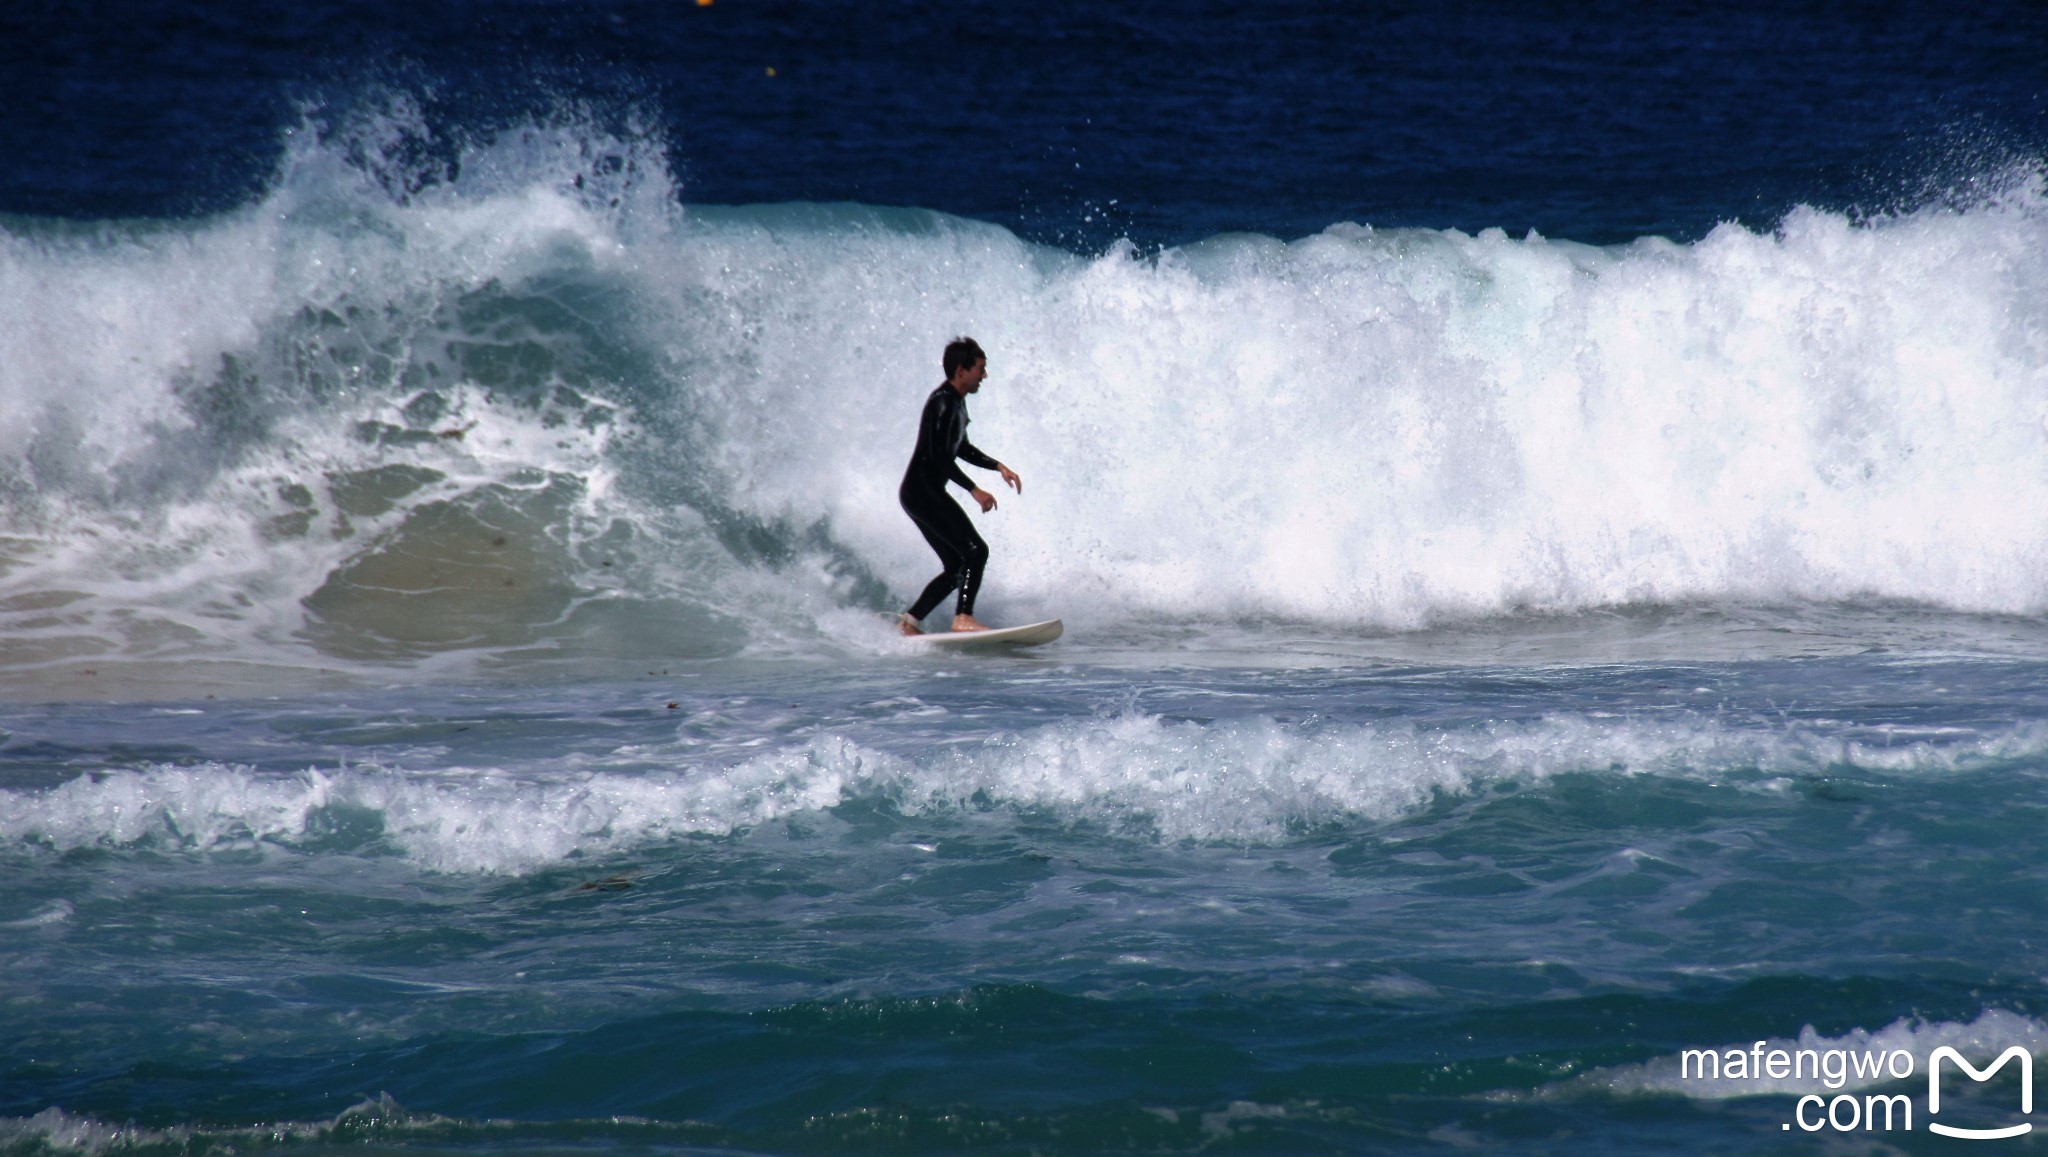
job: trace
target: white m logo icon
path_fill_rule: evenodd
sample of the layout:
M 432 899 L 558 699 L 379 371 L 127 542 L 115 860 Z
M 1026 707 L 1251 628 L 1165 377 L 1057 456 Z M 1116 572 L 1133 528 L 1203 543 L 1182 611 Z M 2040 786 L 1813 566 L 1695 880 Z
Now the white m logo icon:
M 2031 1115 L 2033 1102 L 2033 1065 L 2031 1054 L 2024 1047 L 2015 1045 L 2000 1054 L 1997 1060 L 1981 1071 L 1951 1046 L 1943 1046 L 1934 1051 L 1929 1062 L 1928 1112 L 1930 1116 L 1939 1112 L 1941 1063 L 1944 1058 L 1951 1060 L 1973 1080 L 1979 1082 L 1989 1081 L 2008 1061 L 2016 1059 L 2020 1062 L 2021 1088 L 2021 1111 L 2023 1115 Z M 2019 1136 L 2031 1131 L 2031 1122 L 1998 1129 L 1967 1129 L 1929 1122 L 1928 1129 L 1940 1135 L 1970 1139 L 1999 1139 Z

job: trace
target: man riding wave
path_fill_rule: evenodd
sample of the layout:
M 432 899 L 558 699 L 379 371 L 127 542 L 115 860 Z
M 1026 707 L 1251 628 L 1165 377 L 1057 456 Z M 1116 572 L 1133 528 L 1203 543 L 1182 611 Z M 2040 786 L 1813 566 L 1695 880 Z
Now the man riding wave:
M 1021 494 L 1020 475 L 968 442 L 966 397 L 977 392 L 986 376 L 986 355 L 972 338 L 961 337 L 946 345 L 941 362 L 947 379 L 927 398 L 920 422 L 916 446 L 899 489 L 899 502 L 942 561 L 944 569 L 898 619 L 904 635 L 923 635 L 922 622 L 952 590 L 959 590 L 952 631 L 987 630 L 972 614 L 989 549 L 961 508 L 944 490 L 949 481 L 967 490 L 985 513 L 997 508 L 996 496 L 974 484 L 959 466 L 959 461 L 999 472 L 1003 481 Z

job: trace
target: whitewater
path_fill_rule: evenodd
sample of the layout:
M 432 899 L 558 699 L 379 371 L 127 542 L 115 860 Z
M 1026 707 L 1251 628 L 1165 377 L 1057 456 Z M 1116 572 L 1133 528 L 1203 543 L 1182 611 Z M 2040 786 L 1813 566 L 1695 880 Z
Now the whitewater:
M 846 205 L 681 205 L 656 139 L 612 137 L 570 120 L 507 132 L 428 173 L 392 167 L 415 123 L 390 115 L 346 135 L 301 125 L 271 191 L 248 209 L 194 222 L 77 225 L 14 219 L 0 238 L 0 409 L 4 409 L 6 681 L 14 686 L 118 668 L 142 688 L 168 663 L 342 676 L 366 665 L 428 671 L 588 657 L 700 657 L 883 650 L 870 614 L 904 602 L 930 564 L 892 499 L 911 421 L 947 338 L 971 332 L 992 352 L 992 383 L 975 402 L 977 434 L 1026 473 L 1029 490 L 994 518 L 989 608 L 1004 620 L 1062 614 L 1084 635 L 1135 623 L 1273 622 L 1355 633 L 1633 606 L 1904 603 L 1968 613 L 2038 614 L 2048 460 L 2048 220 L 2038 173 L 2008 174 L 1974 203 L 1863 220 L 1802 208 L 1767 234 L 1725 224 L 1697 242 L 1591 247 L 1563 240 L 1341 224 L 1296 240 L 1234 235 L 1145 253 L 1123 244 L 1093 257 L 1029 244 L 1000 228 L 922 210 Z

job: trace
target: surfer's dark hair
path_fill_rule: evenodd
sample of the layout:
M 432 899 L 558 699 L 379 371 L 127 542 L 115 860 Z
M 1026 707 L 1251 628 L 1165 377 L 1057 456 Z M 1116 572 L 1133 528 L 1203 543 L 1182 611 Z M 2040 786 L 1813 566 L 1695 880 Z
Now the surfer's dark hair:
M 962 336 L 956 338 L 945 347 L 942 362 L 946 378 L 949 382 L 958 370 L 970 367 L 978 361 L 985 360 L 986 354 L 974 339 Z

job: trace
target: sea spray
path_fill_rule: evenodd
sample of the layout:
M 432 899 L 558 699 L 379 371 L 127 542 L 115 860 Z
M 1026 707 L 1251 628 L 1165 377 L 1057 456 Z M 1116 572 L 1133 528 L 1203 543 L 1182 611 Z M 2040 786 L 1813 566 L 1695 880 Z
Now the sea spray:
M 1647 238 L 1628 246 L 1340 224 L 1296 241 L 1233 235 L 1147 255 L 1122 245 L 1092 258 L 1030 244 L 997 227 L 928 212 L 847 205 L 692 208 L 669 175 L 660 138 L 611 135 L 571 116 L 456 147 L 420 150 L 418 116 L 402 108 L 347 130 L 300 127 L 264 200 L 209 221 L 75 228 L 17 219 L 0 236 L 0 410 L 5 416 L 6 667 L 18 671 L 194 658 L 364 671 L 364 664 L 518 663 L 596 653 L 677 657 L 872 647 L 843 617 L 896 606 L 933 566 L 891 495 L 944 340 L 971 332 L 991 351 L 991 383 L 975 401 L 975 440 L 1023 472 L 1027 488 L 982 523 L 995 549 L 987 595 L 997 616 L 1057 613 L 1086 630 L 1118 620 L 1282 619 L 1346 631 L 1631 604 L 1909 600 L 1965 611 L 2029 613 L 2048 605 L 2040 562 L 2048 534 L 2048 214 L 2037 174 L 1974 204 L 1867 221 L 1801 208 L 1769 234 L 1726 225 L 1691 246 Z

